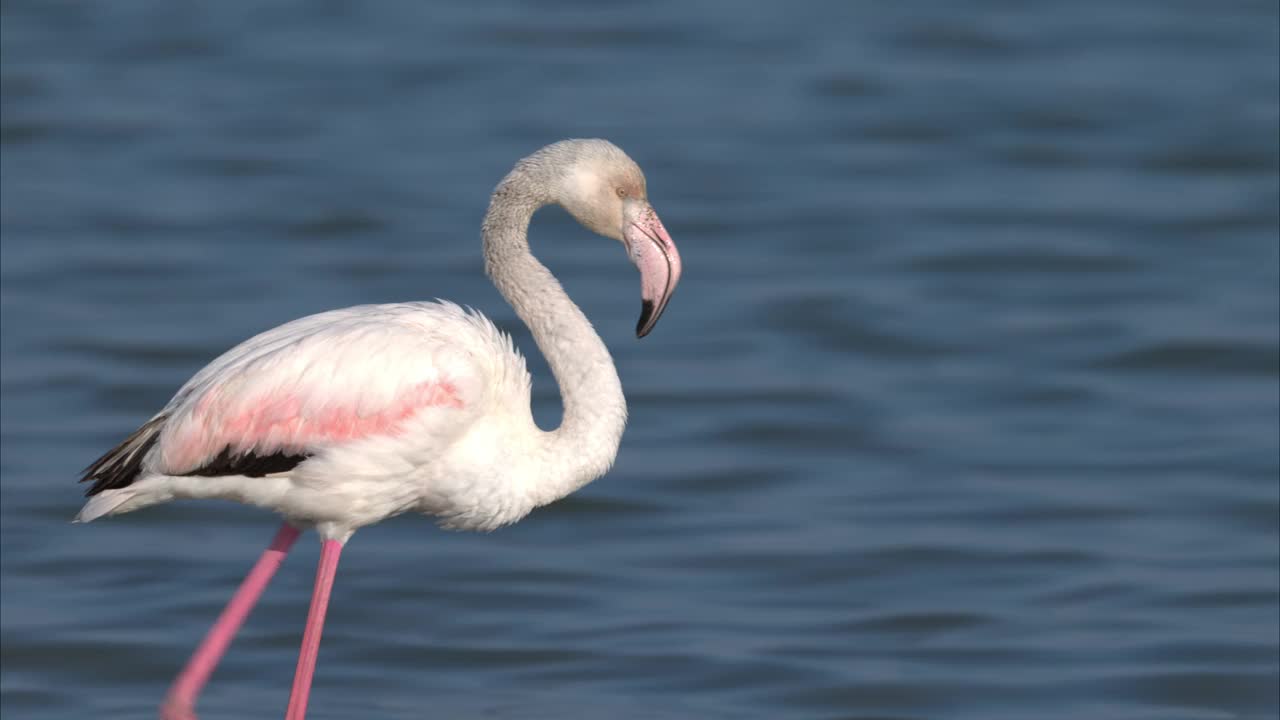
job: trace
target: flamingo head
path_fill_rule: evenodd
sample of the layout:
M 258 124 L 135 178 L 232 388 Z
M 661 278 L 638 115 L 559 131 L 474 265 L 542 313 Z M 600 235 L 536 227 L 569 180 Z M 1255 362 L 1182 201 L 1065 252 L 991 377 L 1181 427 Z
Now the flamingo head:
M 558 202 L 584 226 L 600 235 L 622 242 L 630 259 L 640 271 L 642 308 L 636 331 L 637 337 L 644 337 L 653 329 L 664 310 L 680 278 L 682 266 L 678 250 L 648 199 L 645 178 L 639 167 L 620 149 L 605 140 L 570 140 L 554 145 L 571 156 L 559 188 Z

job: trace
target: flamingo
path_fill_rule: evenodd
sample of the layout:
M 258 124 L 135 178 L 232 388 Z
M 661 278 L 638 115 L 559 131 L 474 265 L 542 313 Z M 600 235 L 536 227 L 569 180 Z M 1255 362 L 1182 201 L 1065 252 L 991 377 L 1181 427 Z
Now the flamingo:
M 197 698 L 228 646 L 303 529 L 315 528 L 323 544 L 286 715 L 287 720 L 304 719 L 325 616 L 341 550 L 357 529 L 405 512 L 422 512 L 450 529 L 488 531 L 517 521 L 536 508 L 561 499 L 607 472 L 615 458 L 628 415 L 623 390 L 609 351 L 582 312 L 530 250 L 526 232 L 535 210 L 559 203 L 587 229 L 621 242 L 640 273 L 642 308 L 635 334 L 647 336 L 662 314 L 681 275 L 681 260 L 673 241 L 648 201 L 643 172 L 622 150 L 606 140 L 592 139 L 555 142 L 520 160 L 495 189 L 481 228 L 486 273 L 532 334 L 559 385 L 563 406 L 562 425 L 548 432 L 535 425 L 531 410 L 531 377 L 512 340 L 479 313 L 445 301 L 357 306 L 305 317 L 268 330 L 230 349 L 192 377 L 159 413 L 85 470 L 82 481 L 93 481 L 76 522 L 86 522 L 181 498 L 223 498 L 276 511 L 285 521 L 171 686 L 160 711 L 164 719 L 194 718 Z

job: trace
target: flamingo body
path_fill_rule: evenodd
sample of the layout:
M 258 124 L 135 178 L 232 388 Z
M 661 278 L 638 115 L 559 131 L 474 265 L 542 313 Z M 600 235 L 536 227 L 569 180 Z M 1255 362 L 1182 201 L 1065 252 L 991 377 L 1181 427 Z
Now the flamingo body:
M 343 538 L 358 528 L 410 510 L 435 515 L 445 527 L 485 531 L 519 520 L 537 504 L 531 449 L 518 441 L 538 434 L 530 409 L 531 378 L 511 339 L 482 315 L 445 301 L 350 307 L 301 318 L 255 336 L 222 355 L 188 381 L 147 426 L 139 472 L 127 487 L 101 490 L 76 517 L 81 522 L 178 498 L 222 498 L 273 509 L 300 525 L 327 525 L 326 535 Z M 213 475 L 200 471 L 221 456 L 240 457 L 242 465 L 277 454 L 301 459 L 291 469 L 260 475 Z

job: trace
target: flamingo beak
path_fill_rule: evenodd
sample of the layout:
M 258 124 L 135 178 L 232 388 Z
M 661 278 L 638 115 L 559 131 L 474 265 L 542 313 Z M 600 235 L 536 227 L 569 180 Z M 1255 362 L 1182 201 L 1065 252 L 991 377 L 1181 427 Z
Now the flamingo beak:
M 674 243 L 654 210 L 647 204 L 637 203 L 627 209 L 625 226 L 623 234 L 629 256 L 640 272 L 641 282 L 642 310 L 636 329 L 637 338 L 643 338 L 651 331 L 664 311 L 681 275 L 681 259 Z

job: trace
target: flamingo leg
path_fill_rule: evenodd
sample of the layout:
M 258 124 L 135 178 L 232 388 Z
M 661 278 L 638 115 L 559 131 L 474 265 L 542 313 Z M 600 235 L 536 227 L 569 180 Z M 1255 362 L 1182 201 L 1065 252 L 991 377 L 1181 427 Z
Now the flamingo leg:
M 286 720 L 304 720 L 317 658 L 325 616 L 339 559 L 343 546 L 341 542 L 329 539 L 323 542 L 311 604 L 303 638 L 286 716 Z
M 286 522 L 281 527 L 268 547 L 251 570 L 171 686 L 161 710 L 161 717 L 167 720 L 184 720 L 195 717 L 194 710 L 196 699 L 232 641 L 300 534 L 299 530 Z

